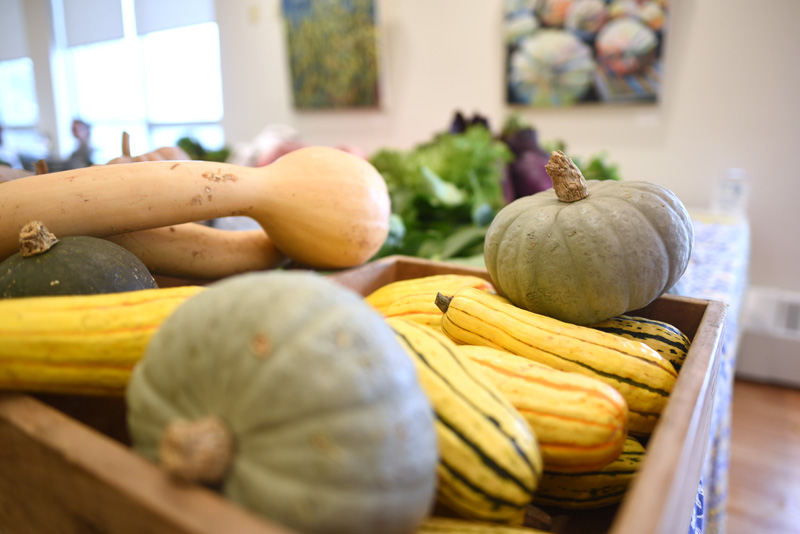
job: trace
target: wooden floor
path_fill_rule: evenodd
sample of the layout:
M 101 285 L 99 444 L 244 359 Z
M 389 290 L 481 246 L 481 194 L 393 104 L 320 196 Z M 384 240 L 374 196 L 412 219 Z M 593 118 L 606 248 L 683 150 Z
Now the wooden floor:
M 731 445 L 731 459 L 729 475 L 728 534 L 800 534 L 800 389 L 781 387 L 737 380 L 734 387 Z

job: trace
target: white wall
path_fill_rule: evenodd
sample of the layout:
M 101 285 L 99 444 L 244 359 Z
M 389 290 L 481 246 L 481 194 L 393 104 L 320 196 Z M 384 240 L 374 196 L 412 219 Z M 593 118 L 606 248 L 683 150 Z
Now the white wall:
M 752 260 L 751 283 L 800 291 L 800 240 L 796 215 L 800 191 L 800 173 L 793 163 L 800 150 L 800 58 L 800 34 L 795 27 L 800 17 L 800 1 L 774 0 L 757 4 L 744 0 L 673 0 L 665 53 L 665 85 L 661 102 L 654 106 L 600 106 L 545 110 L 522 110 L 544 139 L 564 138 L 573 154 L 588 155 L 605 150 L 620 166 L 625 179 L 654 181 L 671 189 L 691 208 L 709 205 L 714 180 L 730 167 L 744 167 L 751 180 Z M 381 147 L 407 148 L 446 128 L 455 110 L 486 114 L 497 129 L 512 110 L 504 104 L 500 0 L 379 0 L 385 104 L 377 111 L 296 112 L 292 109 L 279 0 L 217 0 L 217 16 L 221 32 L 226 134 L 230 142 L 249 141 L 268 124 L 281 123 L 295 127 L 306 141 L 321 144 L 355 143 L 368 151 Z

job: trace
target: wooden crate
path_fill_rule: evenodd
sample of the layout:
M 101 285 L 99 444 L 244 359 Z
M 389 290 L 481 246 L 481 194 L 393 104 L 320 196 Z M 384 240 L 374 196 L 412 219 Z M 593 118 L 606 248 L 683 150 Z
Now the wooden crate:
M 123 400 L 74 396 L 0 393 L 0 532 L 7 534 L 49 533 L 68 534 L 102 533 L 109 534 L 215 534 L 226 532 L 241 534 L 280 534 L 288 531 L 240 508 L 206 488 L 175 483 L 151 463 L 135 455 L 129 448 Z M 669 296 L 664 296 L 635 314 L 671 322 L 690 337 L 693 343 L 666 408 L 648 444 L 648 454 L 639 474 L 621 505 L 594 511 L 564 513 L 551 509 L 553 531 L 561 534 L 586 533 L 630 534 L 681 533 L 687 530 L 705 455 L 717 374 L 725 306 L 719 302 Z M 329 276 L 334 280 L 364 295 L 392 281 L 448 272 L 475 274 L 490 279 L 484 270 L 399 256 L 385 259 Z

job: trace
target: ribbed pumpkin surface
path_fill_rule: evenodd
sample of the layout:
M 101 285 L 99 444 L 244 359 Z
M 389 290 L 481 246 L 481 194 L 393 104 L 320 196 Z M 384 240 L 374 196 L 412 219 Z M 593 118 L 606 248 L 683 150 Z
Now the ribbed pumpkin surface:
M 574 202 L 562 202 L 552 189 L 516 200 L 499 212 L 487 232 L 484 253 L 487 268 L 497 289 L 516 305 L 533 312 L 576 324 L 589 325 L 647 305 L 674 285 L 686 269 L 693 245 L 693 227 L 686 209 L 674 194 L 660 186 L 645 182 L 586 181 L 588 197 Z
M 407 533 L 425 518 L 433 501 L 438 457 L 432 409 L 417 380 L 414 366 L 383 319 L 355 293 L 313 273 L 273 271 L 235 276 L 216 283 L 180 306 L 155 335 L 142 362 L 135 369 L 127 392 L 129 425 L 135 449 L 148 458 L 160 460 L 159 444 L 167 427 L 178 420 L 196 421 L 213 416 L 223 421 L 233 436 L 235 451 L 228 473 L 218 485 L 228 498 L 300 533 Z

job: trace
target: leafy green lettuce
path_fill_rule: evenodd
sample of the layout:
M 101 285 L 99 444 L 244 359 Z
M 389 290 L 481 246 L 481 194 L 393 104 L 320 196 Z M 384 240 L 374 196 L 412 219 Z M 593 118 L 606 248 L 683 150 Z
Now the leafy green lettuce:
M 512 154 L 504 143 L 494 138 L 486 127 L 473 126 L 460 133 L 439 133 L 430 141 L 406 151 L 382 149 L 371 155 L 370 161 L 385 179 L 392 202 L 392 218 L 389 237 L 376 257 L 394 254 L 403 254 L 440 260 L 451 260 L 462 258 L 464 262 L 482 264 L 483 243 L 487 227 L 497 213 L 504 205 L 502 182 L 505 165 L 512 160 Z

